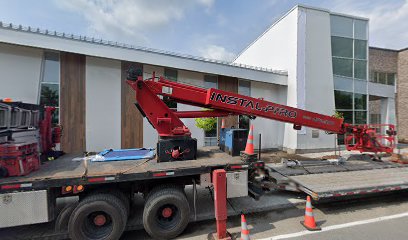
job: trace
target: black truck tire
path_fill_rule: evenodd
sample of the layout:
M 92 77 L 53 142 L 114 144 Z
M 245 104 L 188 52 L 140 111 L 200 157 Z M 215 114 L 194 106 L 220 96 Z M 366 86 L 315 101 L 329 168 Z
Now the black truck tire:
M 161 185 L 152 190 L 147 196 L 143 213 L 143 224 L 145 229 L 152 238 L 159 239 L 171 239 L 176 237 L 183 232 L 189 222 L 190 214 L 190 209 L 188 201 L 181 187 Z
M 55 232 L 66 232 L 68 229 L 68 225 L 70 217 L 72 214 L 73 210 L 77 207 L 78 203 L 76 201 L 75 203 L 71 203 L 66 205 L 59 213 L 55 221 Z
M 127 216 L 131 215 L 130 214 L 131 209 L 130 198 L 130 197 L 125 195 L 125 193 L 119 190 L 105 189 L 97 189 L 99 190 L 92 191 L 87 195 L 98 194 L 108 194 L 113 195 L 119 199 L 123 202 L 127 212 Z
M 77 207 L 73 211 L 69 221 L 68 228 L 69 237 L 74 240 L 94 240 L 98 239 L 109 240 L 115 240 L 120 238 L 126 226 L 127 218 L 127 212 L 124 204 L 117 196 L 106 193 L 98 193 L 89 195 L 81 200 Z

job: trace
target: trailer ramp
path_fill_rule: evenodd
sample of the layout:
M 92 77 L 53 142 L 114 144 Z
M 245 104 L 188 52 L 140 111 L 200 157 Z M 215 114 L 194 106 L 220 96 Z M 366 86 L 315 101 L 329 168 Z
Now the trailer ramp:
M 341 165 L 304 167 L 296 168 L 285 167 L 281 164 L 272 164 L 268 165 L 272 171 L 272 177 L 275 179 L 279 189 L 294 191 L 300 191 L 309 195 L 316 200 L 327 198 L 340 197 L 358 195 L 362 195 L 403 190 L 408 188 L 408 168 L 402 165 L 385 162 L 363 161 L 351 161 Z

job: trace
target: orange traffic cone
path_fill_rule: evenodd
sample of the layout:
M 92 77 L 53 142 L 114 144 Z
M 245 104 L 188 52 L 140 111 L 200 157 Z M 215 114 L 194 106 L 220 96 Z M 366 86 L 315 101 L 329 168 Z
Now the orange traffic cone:
M 254 142 L 253 130 L 253 126 L 251 123 L 249 134 L 248 132 L 248 137 L 246 145 L 244 152 L 244 153 L 249 154 L 254 154 L 254 147 L 253 140 Z
M 310 196 L 307 196 L 307 200 L 306 205 L 304 222 L 301 222 L 302 225 L 307 229 L 311 231 L 314 231 L 321 230 L 321 228 L 317 226 L 314 217 L 312 207 L 311 200 Z
M 221 129 L 225 129 L 225 120 L 226 119 L 222 118 Z
M 246 220 L 244 214 L 241 214 L 241 240 L 250 240 L 249 232 Z

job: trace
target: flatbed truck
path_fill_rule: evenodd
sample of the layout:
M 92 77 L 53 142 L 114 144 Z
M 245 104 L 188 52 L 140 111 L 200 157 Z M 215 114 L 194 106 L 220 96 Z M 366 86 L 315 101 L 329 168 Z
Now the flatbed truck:
M 234 157 L 219 151 L 198 150 L 189 130 L 179 118 L 200 117 L 218 117 L 241 114 L 262 117 L 290 123 L 298 130 L 304 126 L 321 129 L 331 133 L 346 134 L 346 146 L 348 150 L 356 150 L 362 152 L 392 152 L 395 133 L 393 125 L 389 125 L 386 136 L 378 136 L 372 128 L 366 125 L 356 126 L 345 123 L 340 119 L 244 96 L 215 89 L 204 89 L 179 83 L 172 82 L 161 77 L 144 80 L 129 71 L 128 83 L 136 92 L 136 106 L 158 132 L 160 138 L 156 150 L 157 157 L 130 161 L 113 161 L 89 162 L 86 157 L 83 161 L 73 161 L 76 156 L 68 155 L 44 164 L 41 169 L 27 176 L 23 176 L 0 179 L 0 228 L 3 228 L 54 221 L 56 231 L 70 235 L 71 239 L 119 239 L 125 229 L 131 229 L 132 203 L 135 194 L 142 194 L 144 198 L 143 213 L 132 217 L 142 219 L 144 228 L 151 237 L 158 239 L 171 239 L 181 234 L 198 208 L 195 196 L 192 204 L 187 200 L 184 189 L 188 185 L 212 188 L 211 176 L 214 170 L 226 169 L 227 197 L 244 197 L 249 195 L 257 200 L 265 191 L 278 190 L 303 192 L 310 195 L 315 199 L 334 198 L 383 192 L 398 191 L 408 188 L 408 168 L 398 164 L 388 163 L 379 164 L 370 160 L 363 162 L 344 162 L 340 165 L 327 164 L 310 166 L 290 166 L 283 164 L 266 164 L 253 154 Z M 158 95 L 186 104 L 213 109 L 213 111 L 197 111 L 175 112 L 167 107 Z M 77 196 L 79 200 L 57 212 L 55 207 L 58 198 Z M 387 140 L 390 144 L 384 145 Z

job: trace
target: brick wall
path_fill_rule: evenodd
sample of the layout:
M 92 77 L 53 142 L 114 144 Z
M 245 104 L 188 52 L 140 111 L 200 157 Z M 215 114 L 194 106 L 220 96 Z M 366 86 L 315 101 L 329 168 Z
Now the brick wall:
M 381 49 L 374 48 L 370 48 L 369 51 L 369 70 L 370 72 L 374 70 L 375 71 L 383 72 L 396 73 L 397 71 L 398 53 L 397 51 Z
M 397 103 L 396 101 L 397 115 L 398 137 L 401 141 L 408 141 L 408 83 L 408 48 L 399 52 L 398 57 L 398 62 L 397 85 Z

